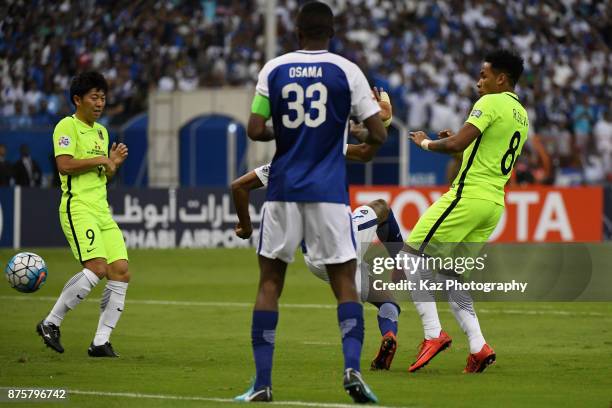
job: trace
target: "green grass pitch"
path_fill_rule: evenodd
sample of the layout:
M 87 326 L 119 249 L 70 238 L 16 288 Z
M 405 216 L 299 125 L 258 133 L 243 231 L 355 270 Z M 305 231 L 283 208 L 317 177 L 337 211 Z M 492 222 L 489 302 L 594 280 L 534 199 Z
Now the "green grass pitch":
M 66 280 L 80 269 L 66 249 L 34 250 L 45 258 L 50 272 L 46 284 L 35 294 L 21 294 L 10 288 L 7 282 L 0 285 L 0 387 L 66 388 L 71 391 L 67 403 L 19 403 L 14 406 L 135 407 L 213 407 L 232 406 L 230 399 L 246 390 L 254 371 L 250 345 L 250 320 L 258 273 L 255 254 L 252 249 L 176 250 L 130 250 L 132 279 L 123 316 L 111 339 L 120 359 L 91 359 L 85 353 L 97 327 L 99 298 L 104 284 L 94 289 L 89 299 L 67 315 L 62 328 L 62 340 L 66 353 L 59 355 L 44 346 L 35 332 L 35 324 L 48 312 Z M 374 307 L 366 308 L 366 334 L 362 363 L 365 378 L 377 394 L 381 405 L 415 407 L 609 407 L 612 400 L 612 303 L 520 303 L 476 303 L 485 338 L 497 350 L 498 362 L 481 375 L 465 375 L 461 373 L 468 353 L 467 341 L 445 303 L 438 304 L 442 323 L 454 341 L 452 346 L 415 375 L 407 372 L 423 334 L 412 304 L 402 303 L 398 351 L 390 372 L 370 372 L 367 368 L 380 343 Z M 342 358 L 335 306 L 330 288 L 310 274 L 299 257 L 289 268 L 280 311 L 273 376 L 274 398 L 285 406 L 341 407 L 351 402 L 341 387 Z M 1 250 L 0 259 L 4 264 L 14 251 Z

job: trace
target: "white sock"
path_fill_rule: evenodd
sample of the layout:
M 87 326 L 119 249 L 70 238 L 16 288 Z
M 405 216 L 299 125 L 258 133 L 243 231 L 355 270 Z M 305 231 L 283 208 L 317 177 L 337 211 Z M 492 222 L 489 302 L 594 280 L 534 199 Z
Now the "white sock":
M 59 327 L 63 319 L 68 311 L 74 309 L 81 301 L 85 299 L 90 292 L 99 282 L 99 278 L 89 269 L 85 268 L 80 272 L 75 275 L 67 282 L 54 306 L 49 314 L 45 319 L 45 323 L 51 323 Z
M 441 324 L 438 316 L 437 309 L 435 301 L 427 302 L 420 302 L 414 301 L 414 304 L 422 322 L 424 333 L 424 338 L 428 340 L 439 337 L 441 330 Z
M 123 311 L 124 307 L 128 283 L 124 282 L 108 280 L 103 293 L 100 305 L 101 312 L 98 327 L 93 342 L 94 346 L 102 345 L 109 341 L 112 331 L 115 327 Z
M 466 334 L 468 338 L 470 350 L 470 353 L 474 354 L 479 352 L 485 344 L 485 340 L 482 334 L 477 316 L 475 312 L 472 299 L 468 291 L 450 290 L 448 294 L 449 303 L 452 311 L 461 328 Z
M 412 300 L 421 319 L 424 331 L 424 339 L 430 339 L 440 337 L 441 325 L 438 314 L 434 295 L 430 291 L 418 289 L 420 280 L 433 280 L 433 276 L 431 272 L 418 268 L 412 273 L 406 271 L 406 277 L 408 281 L 414 282 L 415 290 L 411 291 Z M 421 258 L 411 254 L 400 252 L 408 257 Z

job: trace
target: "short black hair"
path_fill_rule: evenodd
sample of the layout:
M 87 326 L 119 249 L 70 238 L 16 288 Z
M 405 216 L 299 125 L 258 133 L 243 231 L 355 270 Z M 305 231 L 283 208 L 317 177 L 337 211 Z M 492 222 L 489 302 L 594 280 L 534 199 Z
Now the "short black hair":
M 515 86 L 524 70 L 524 61 L 516 52 L 505 49 L 499 49 L 486 55 L 484 61 L 490 63 L 493 70 L 505 73 L 508 77 L 512 86 Z
M 324 39 L 333 37 L 334 33 L 334 18 L 332 10 L 327 4 L 317 1 L 311 1 L 304 4 L 299 10 L 297 18 L 297 26 L 300 33 L 304 36 L 311 39 Z
M 70 89 L 70 100 L 72 104 L 76 106 L 74 99 L 74 95 L 81 97 L 81 98 L 91 90 L 94 89 L 102 90 L 106 94 L 108 91 L 108 84 L 103 75 L 95 71 L 86 71 L 88 72 L 83 72 L 77 75 L 71 80 Z

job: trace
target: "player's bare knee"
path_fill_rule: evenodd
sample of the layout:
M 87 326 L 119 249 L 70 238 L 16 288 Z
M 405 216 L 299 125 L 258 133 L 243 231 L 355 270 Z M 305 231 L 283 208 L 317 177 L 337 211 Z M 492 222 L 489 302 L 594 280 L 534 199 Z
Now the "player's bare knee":
M 100 279 L 107 277 L 108 271 L 108 265 L 105 259 L 100 258 L 96 258 L 83 262 L 83 266 L 94 273 Z
M 377 199 L 366 205 L 373 209 L 377 216 L 378 222 L 380 224 L 387 220 L 390 210 L 387 202 L 383 199 Z
M 118 260 L 111 263 L 108 268 L 108 273 L 107 275 L 109 280 L 112 280 L 124 282 L 129 282 L 130 278 L 130 274 L 127 260 Z

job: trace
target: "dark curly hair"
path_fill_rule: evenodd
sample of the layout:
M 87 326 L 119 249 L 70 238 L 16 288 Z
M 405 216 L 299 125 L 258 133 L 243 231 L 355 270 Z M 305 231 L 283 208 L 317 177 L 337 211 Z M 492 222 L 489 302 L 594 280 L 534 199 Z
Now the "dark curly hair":
M 83 96 L 93 89 L 100 90 L 106 94 L 108 91 L 108 84 L 103 75 L 95 71 L 88 71 L 76 75 L 72 80 L 70 86 L 70 100 L 72 104 L 76 106 L 74 100 L 74 96 L 78 96 L 82 98 Z
M 492 70 L 505 73 L 508 76 L 511 86 L 515 86 L 524 70 L 524 61 L 518 54 L 512 51 L 504 49 L 500 49 L 487 54 L 484 61 L 490 63 Z

